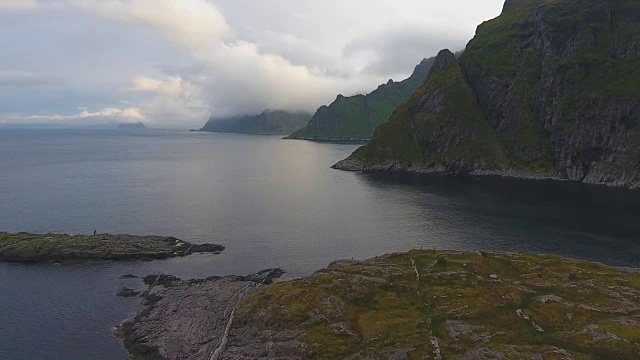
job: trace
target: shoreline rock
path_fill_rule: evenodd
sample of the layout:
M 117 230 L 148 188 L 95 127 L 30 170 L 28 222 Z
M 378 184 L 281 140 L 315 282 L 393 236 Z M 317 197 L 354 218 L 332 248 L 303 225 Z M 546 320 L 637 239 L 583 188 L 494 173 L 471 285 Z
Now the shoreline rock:
M 149 285 L 149 289 L 143 293 L 143 307 L 135 316 L 126 320 L 113 330 L 115 336 L 120 339 L 132 358 L 141 359 L 200 359 L 207 360 L 217 358 L 212 354 L 224 352 L 229 329 L 233 321 L 237 306 L 244 297 L 259 290 L 284 274 L 282 269 L 270 269 L 255 274 L 244 276 L 211 277 L 206 279 L 192 280 L 184 280 L 168 275 L 151 275 L 144 278 L 144 282 Z M 153 292 L 154 288 L 159 286 L 164 289 Z
M 97 260 L 152 260 L 182 257 L 197 253 L 219 253 L 225 249 L 223 245 L 207 244 L 194 244 L 180 240 L 174 237 L 98 234 L 90 235 L 44 234 L 20 233 L 12 234 L 0 231 L 0 261 L 9 262 L 29 262 L 33 263 L 46 262 L 63 262 Z
M 116 296 L 126 298 L 133 298 L 138 296 L 142 293 L 131 288 L 123 287 L 116 293 Z

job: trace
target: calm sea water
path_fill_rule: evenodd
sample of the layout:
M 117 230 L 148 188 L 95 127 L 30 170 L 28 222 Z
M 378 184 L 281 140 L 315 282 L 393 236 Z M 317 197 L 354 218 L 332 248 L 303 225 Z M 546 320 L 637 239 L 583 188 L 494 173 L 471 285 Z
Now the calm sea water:
M 160 132 L 60 131 L 0 131 L 0 230 L 9 231 L 84 233 L 101 232 L 170 235 L 189 241 L 223 243 L 228 249 L 220 256 L 200 255 L 158 262 L 99 263 L 64 266 L 0 264 L 0 359 L 126 359 L 126 354 L 109 330 L 137 309 L 137 301 L 121 299 L 113 295 L 122 286 L 138 286 L 136 281 L 118 279 L 119 275 L 168 273 L 187 278 L 249 273 L 276 266 L 288 270 L 288 276 L 304 276 L 339 258 L 363 259 L 390 252 L 409 250 L 416 247 L 469 250 L 485 249 L 553 253 L 618 265 L 640 267 L 640 192 L 635 192 L 564 183 L 482 178 L 459 178 L 389 174 L 367 175 L 330 170 L 331 165 L 349 155 L 358 146 L 282 140 L 276 137 Z

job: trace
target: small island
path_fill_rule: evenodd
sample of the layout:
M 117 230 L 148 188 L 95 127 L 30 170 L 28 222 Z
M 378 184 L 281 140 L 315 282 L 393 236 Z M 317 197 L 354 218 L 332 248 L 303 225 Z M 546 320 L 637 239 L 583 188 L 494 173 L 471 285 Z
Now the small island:
M 151 278 L 145 283 L 166 284 L 165 288 L 146 298 L 142 310 L 114 330 L 134 359 L 464 359 L 637 359 L 640 352 L 640 271 L 569 259 L 558 256 L 489 252 L 417 251 L 387 255 L 365 261 L 338 261 L 308 277 L 266 285 L 282 273 L 273 270 L 247 277 L 210 278 L 206 280 L 184 281 L 165 276 Z
M 207 244 L 194 244 L 170 237 L 102 234 L 90 235 L 44 234 L 21 233 L 13 234 L 0 231 L 0 261 L 11 262 L 60 262 L 90 260 L 143 260 L 162 259 L 187 256 L 196 253 L 219 253 L 225 249 L 223 245 Z

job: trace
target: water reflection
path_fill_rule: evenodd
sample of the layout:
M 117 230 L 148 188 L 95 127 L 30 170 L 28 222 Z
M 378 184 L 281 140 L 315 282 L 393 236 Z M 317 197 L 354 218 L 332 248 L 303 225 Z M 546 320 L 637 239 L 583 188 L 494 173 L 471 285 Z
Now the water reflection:
M 438 248 L 474 249 L 491 248 L 509 251 L 522 251 L 556 253 L 568 256 L 579 257 L 625 266 L 640 266 L 640 225 L 637 220 L 640 213 L 640 193 L 634 191 L 606 188 L 582 184 L 523 180 L 492 177 L 448 177 L 433 175 L 392 174 L 368 174 L 359 178 L 379 195 L 423 210 L 423 219 L 413 219 L 425 223 L 425 232 L 436 235 L 428 242 Z

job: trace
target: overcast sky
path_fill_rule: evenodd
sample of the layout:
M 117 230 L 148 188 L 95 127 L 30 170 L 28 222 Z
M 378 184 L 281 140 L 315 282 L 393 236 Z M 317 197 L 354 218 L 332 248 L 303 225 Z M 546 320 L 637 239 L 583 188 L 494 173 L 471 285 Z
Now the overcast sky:
M 433 56 L 442 48 L 460 51 L 473 36 L 478 24 L 499 15 L 504 0 L 454 0 L 442 1 L 420 0 L 0 0 L 0 123 L 43 123 L 93 125 L 102 123 L 143 121 L 151 126 L 188 128 L 201 126 L 210 115 L 220 116 L 261 112 L 264 108 L 314 111 L 320 105 L 329 103 L 339 94 L 349 95 L 369 91 L 389 79 L 401 80 L 407 77 L 422 58 Z

